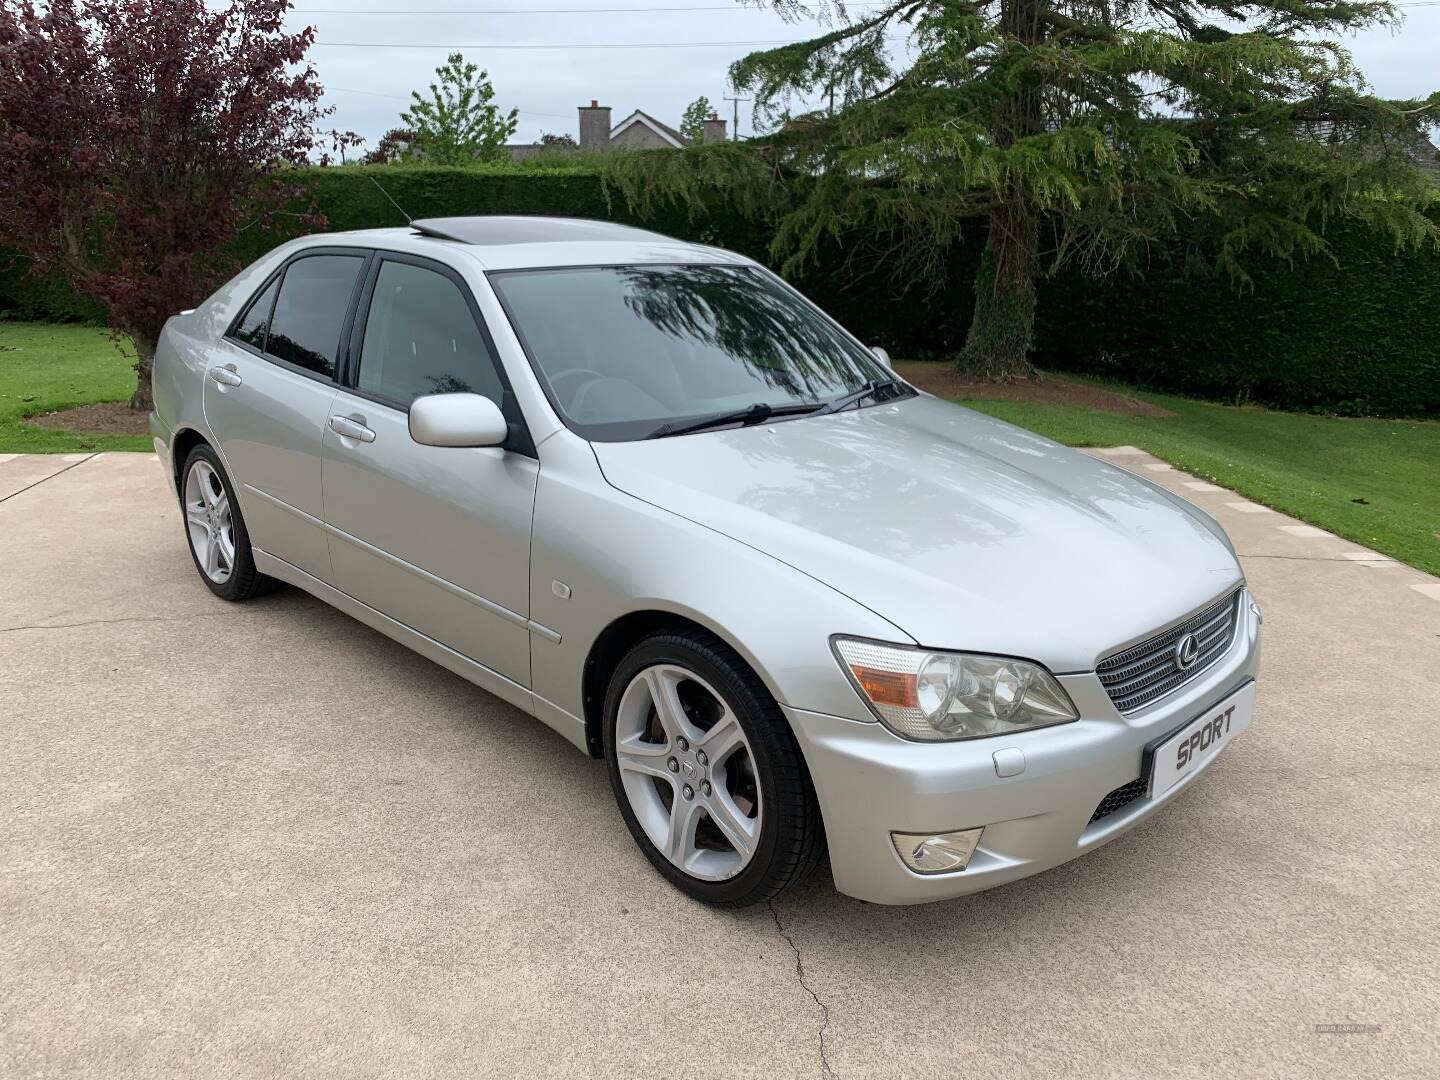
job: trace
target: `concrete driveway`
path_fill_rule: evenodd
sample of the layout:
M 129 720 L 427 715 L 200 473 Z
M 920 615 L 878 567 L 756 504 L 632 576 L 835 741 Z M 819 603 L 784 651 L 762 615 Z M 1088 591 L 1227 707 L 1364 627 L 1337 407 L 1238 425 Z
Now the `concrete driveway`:
M 960 901 L 899 910 L 842 898 L 823 876 L 768 909 L 717 913 L 684 900 L 650 869 L 623 829 L 602 768 L 517 711 L 293 589 L 238 607 L 213 599 L 197 580 L 155 458 L 143 454 L 0 460 L 0 1075 L 29 1076 L 962 1076 L 1435 1076 L 1440 1069 L 1440 834 L 1440 693 L 1440 582 L 1181 474 L 1125 447 L 1107 455 L 1215 512 L 1234 537 L 1266 616 L 1264 669 L 1255 727 L 1172 806 L 1102 850 L 1036 878 Z

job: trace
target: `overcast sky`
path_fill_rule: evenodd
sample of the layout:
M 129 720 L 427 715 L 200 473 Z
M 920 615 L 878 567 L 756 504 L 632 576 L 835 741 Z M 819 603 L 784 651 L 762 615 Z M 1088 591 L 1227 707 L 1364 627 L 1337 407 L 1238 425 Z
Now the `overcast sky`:
M 516 141 L 534 141 L 543 132 L 577 134 L 576 106 L 594 99 L 613 108 L 616 122 L 638 107 L 674 126 L 687 103 L 704 94 L 728 118 L 726 72 L 731 62 L 762 44 L 804 39 L 818 31 L 818 23 L 788 23 L 773 12 L 725 0 L 296 0 L 292 26 L 315 25 L 318 39 L 311 55 L 336 112 L 330 124 L 365 135 L 370 145 L 398 121 L 411 89 L 424 89 L 449 50 L 459 50 L 489 72 L 499 104 L 520 109 Z M 1394 97 L 1422 96 L 1440 88 L 1440 0 L 1401 6 L 1406 19 L 1400 31 L 1375 30 L 1344 40 L 1379 94 Z M 741 104 L 741 133 L 751 133 L 748 105 Z M 672 47 L 615 47 L 664 42 Z M 679 43 L 730 43 L 676 48 Z

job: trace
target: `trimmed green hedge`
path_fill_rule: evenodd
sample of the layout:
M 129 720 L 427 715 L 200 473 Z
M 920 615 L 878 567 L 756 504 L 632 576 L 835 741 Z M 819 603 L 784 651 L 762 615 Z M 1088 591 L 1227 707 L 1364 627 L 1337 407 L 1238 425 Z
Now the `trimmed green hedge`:
M 1397 255 L 1389 238 L 1349 224 L 1334 226 L 1329 236 L 1338 264 L 1324 258 L 1254 268 L 1254 288 L 1239 293 L 1224 278 L 1187 276 L 1161 258 L 1142 277 L 1118 276 L 1097 283 L 1072 273 L 1042 284 L 1037 344 L 1041 366 L 1109 374 L 1132 382 L 1229 400 L 1249 400 L 1288 408 L 1398 415 L 1440 415 L 1440 255 L 1432 250 Z M 404 218 L 369 179 L 372 175 L 414 217 L 501 213 L 559 215 L 616 220 L 766 258 L 771 231 L 722 209 L 692 218 L 678 208 L 642 220 L 605 191 L 594 166 L 547 163 L 478 168 L 385 166 L 307 169 L 298 174 L 333 231 L 404 224 Z M 975 242 L 954 253 L 949 286 L 938 293 L 898 287 L 877 273 L 856 281 L 843 267 L 850 240 L 835 243 L 795 283 L 861 337 L 907 356 L 946 355 L 962 346 L 973 309 L 972 283 L 984 237 L 977 231 Z M 0 318 L 99 320 L 99 308 L 56 281 L 25 278 L 19 261 L 0 256 Z M 236 255 L 248 263 L 288 234 L 252 231 L 236 243 Z
M 28 261 L 13 252 L 0 248 L 0 318 L 67 323 L 73 322 L 103 324 L 106 318 L 103 306 L 87 297 L 78 294 L 57 274 L 39 278 L 30 274 Z
M 1367 415 L 1440 415 L 1440 255 L 1432 249 L 1397 253 L 1391 240 L 1352 222 L 1333 224 L 1326 234 L 1335 260 L 1321 256 L 1288 265 L 1272 262 L 1250 267 L 1254 289 L 1239 291 L 1222 277 L 1188 274 L 1164 260 L 1148 267 L 1142 278 L 1122 274 L 1099 282 L 1065 274 L 1042 290 L 1039 348 L 1056 366 L 1113 376 L 1133 383 L 1234 402 L 1253 401 L 1285 408 Z

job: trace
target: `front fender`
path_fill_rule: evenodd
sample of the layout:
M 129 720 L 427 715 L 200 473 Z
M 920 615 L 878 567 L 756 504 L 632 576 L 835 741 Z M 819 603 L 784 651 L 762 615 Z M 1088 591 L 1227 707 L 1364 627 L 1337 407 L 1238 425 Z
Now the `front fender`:
M 758 550 L 618 490 L 606 483 L 588 443 L 564 430 L 541 445 L 531 558 L 531 620 L 540 626 L 532 637 L 532 669 L 535 695 L 584 726 L 583 675 L 590 649 L 605 628 L 628 614 L 643 611 L 669 612 L 704 626 L 734 648 L 755 671 L 780 704 L 865 722 L 875 722 L 839 669 L 830 648 L 830 635 L 840 633 L 904 642 L 912 640 L 891 623 L 841 593 Z

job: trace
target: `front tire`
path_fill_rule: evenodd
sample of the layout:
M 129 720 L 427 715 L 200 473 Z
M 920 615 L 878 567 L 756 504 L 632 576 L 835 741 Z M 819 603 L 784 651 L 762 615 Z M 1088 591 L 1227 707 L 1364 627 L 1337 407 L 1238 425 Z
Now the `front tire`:
M 641 641 L 621 660 L 610 680 L 604 708 L 604 747 L 612 787 L 628 829 L 655 868 L 681 891 L 707 904 L 736 908 L 770 900 L 807 877 L 825 851 L 819 811 L 807 769 L 787 722 L 762 682 L 733 650 L 709 634 L 691 631 L 660 633 Z
M 271 590 L 278 583 L 257 571 L 244 521 L 231 484 L 216 453 L 209 445 L 199 444 L 190 452 L 181 470 L 180 499 L 189 550 L 200 577 L 213 594 L 228 601 L 244 600 Z

